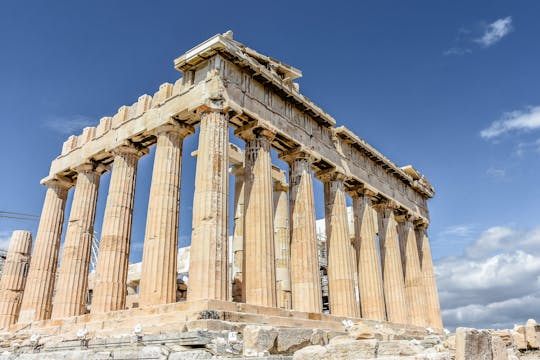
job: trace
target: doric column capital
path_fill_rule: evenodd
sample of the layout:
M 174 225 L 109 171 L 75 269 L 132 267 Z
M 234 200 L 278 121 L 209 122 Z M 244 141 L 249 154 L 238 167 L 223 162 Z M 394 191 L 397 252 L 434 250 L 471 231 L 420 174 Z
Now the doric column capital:
M 376 196 L 378 193 L 376 190 L 368 188 L 365 184 L 361 184 L 361 185 L 351 188 L 347 189 L 347 191 L 348 195 L 352 198 L 360 197 L 360 196 L 368 198 L 373 200 Z
M 280 159 L 290 164 L 294 162 L 295 160 L 304 159 L 308 161 L 311 164 L 319 160 L 312 152 L 311 150 L 303 146 L 298 146 L 298 147 L 282 152 L 279 156 Z
M 96 174 L 101 175 L 105 172 L 109 170 L 110 166 L 107 166 L 101 163 L 90 160 L 85 162 L 84 163 L 73 168 L 73 170 L 77 172 L 78 173 L 98 173 Z
M 347 175 L 346 175 L 341 171 L 335 168 L 330 168 L 332 169 L 323 170 L 315 173 L 315 175 L 318 179 L 324 183 L 334 181 L 343 182 L 347 179 Z
M 139 158 L 147 154 L 148 154 L 149 150 L 148 148 L 144 148 L 137 145 L 129 141 L 124 141 L 124 142 L 115 148 L 110 151 L 115 155 L 134 155 Z
M 273 187 L 274 191 L 287 192 L 289 191 L 289 186 L 288 184 L 281 181 L 274 181 Z
M 259 137 L 265 137 L 269 139 L 269 141 L 273 141 L 276 135 L 277 131 L 269 126 L 260 123 L 256 121 L 250 123 L 235 130 L 234 134 L 242 139 L 247 140 L 253 139 Z
M 174 121 L 176 120 L 171 120 L 171 121 L 156 128 L 154 131 L 156 135 L 160 135 L 170 133 L 177 133 L 182 139 L 195 133 L 195 129 L 190 125 L 180 122 Z
M 200 105 L 196 110 L 196 113 L 201 117 L 206 115 L 210 113 L 220 113 L 225 115 L 227 114 L 229 109 L 227 107 L 219 106 L 214 106 L 206 104 L 202 104 L 204 105 Z
M 386 214 L 394 211 L 399 208 L 398 204 L 395 201 L 391 200 L 386 200 L 386 199 L 381 201 L 374 205 L 374 207 L 379 213 L 383 213 Z
M 54 176 L 46 179 L 41 182 L 42 184 L 43 185 L 49 188 L 57 189 L 62 190 L 69 190 L 74 184 L 75 183 L 71 179 L 58 175 L 54 175 Z
M 408 223 L 412 225 L 418 218 L 418 217 L 410 213 L 406 213 L 408 212 L 404 213 L 397 213 L 395 216 L 396 221 L 399 223 Z
M 429 226 L 429 221 L 426 219 L 422 218 L 418 218 L 414 223 L 416 229 L 426 231 Z
M 235 164 L 231 166 L 230 173 L 234 176 L 239 177 L 243 177 L 245 173 L 245 169 L 243 165 L 244 164 Z

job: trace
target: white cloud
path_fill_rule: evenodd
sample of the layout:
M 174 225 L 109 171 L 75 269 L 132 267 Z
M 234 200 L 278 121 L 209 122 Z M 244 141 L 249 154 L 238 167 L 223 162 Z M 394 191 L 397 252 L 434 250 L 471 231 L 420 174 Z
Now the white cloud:
M 512 24 L 512 19 L 509 15 L 509 17 L 499 19 L 489 24 L 483 26 L 481 33 L 475 34 L 470 30 L 462 26 L 458 31 L 458 33 L 453 42 L 453 46 L 443 52 L 443 55 L 448 56 L 463 56 L 472 53 L 474 48 L 480 46 L 486 48 L 495 44 L 510 33 L 513 29 Z
M 475 41 L 485 47 L 491 46 L 498 42 L 512 31 L 512 17 L 507 17 L 505 18 L 499 19 L 490 24 L 487 25 L 482 36 Z
M 523 323 L 529 318 L 540 318 L 540 309 L 537 305 L 540 301 L 540 227 L 529 230 L 518 229 L 506 226 L 497 226 L 485 230 L 466 250 L 464 256 L 443 258 L 436 262 L 436 269 L 443 319 L 445 326 L 452 329 L 458 326 L 465 326 L 491 328 L 511 328 L 514 323 Z
M 490 303 L 486 305 L 478 304 L 474 304 L 447 310 L 443 310 L 442 315 L 445 322 L 445 326 L 452 329 L 459 326 L 470 326 L 480 328 L 491 328 L 496 329 L 513 328 L 514 323 L 523 325 L 527 319 L 531 317 L 531 309 L 536 309 L 540 301 L 540 291 L 533 294 L 503 301 Z
M 528 131 L 538 129 L 540 128 L 540 106 L 533 107 L 530 107 L 524 110 L 518 110 L 506 113 L 503 115 L 502 119 L 495 121 L 487 128 L 480 132 L 481 137 L 487 139 L 491 139 L 512 131 Z
M 456 47 L 452 47 L 445 51 L 443 54 L 447 56 L 459 56 L 466 55 L 472 53 L 472 50 L 471 50 L 467 48 Z
M 51 116 L 44 122 L 44 126 L 56 132 L 63 134 L 74 134 L 78 132 L 84 128 L 89 126 L 96 125 L 96 121 L 88 117 L 81 115 L 75 115 L 70 117 L 60 116 Z
M 501 249 L 503 241 L 506 241 L 512 238 L 515 234 L 515 230 L 507 227 L 497 226 L 488 229 L 482 233 L 476 241 L 470 246 L 466 249 L 466 253 L 469 257 L 474 258 L 479 258 L 498 250 Z

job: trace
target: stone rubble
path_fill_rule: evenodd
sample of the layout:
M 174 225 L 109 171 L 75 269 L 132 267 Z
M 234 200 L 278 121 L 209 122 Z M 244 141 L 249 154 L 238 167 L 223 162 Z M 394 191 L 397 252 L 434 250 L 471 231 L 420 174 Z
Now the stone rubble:
M 525 326 L 517 326 L 512 330 L 485 330 L 469 328 L 458 328 L 455 334 L 426 336 L 422 339 L 400 339 L 399 335 L 373 331 L 363 324 L 357 324 L 349 329 L 347 335 L 342 335 L 332 338 L 328 345 L 318 345 L 308 346 L 294 353 L 293 360 L 369 359 L 452 360 L 501 360 L 540 359 L 540 353 L 538 343 L 540 339 L 540 328 L 532 318 Z
M 540 337 L 540 327 L 532 319 L 524 326 L 517 326 L 511 330 L 487 330 L 467 328 L 458 328 L 455 334 L 405 333 L 402 329 L 386 326 L 382 323 L 356 323 L 342 331 L 249 324 L 233 327 L 219 320 L 212 320 L 214 330 L 188 330 L 155 334 L 136 333 L 98 337 L 82 331 L 76 335 L 68 336 L 44 334 L 40 335 L 21 332 L 13 334 L 5 333 L 0 334 L 0 360 L 23 359 L 158 359 L 176 360 L 191 359 L 247 359 L 290 360 L 342 360 L 368 359 L 391 360 L 525 360 L 540 359 L 540 352 L 537 345 Z M 526 339 L 527 347 L 523 348 Z

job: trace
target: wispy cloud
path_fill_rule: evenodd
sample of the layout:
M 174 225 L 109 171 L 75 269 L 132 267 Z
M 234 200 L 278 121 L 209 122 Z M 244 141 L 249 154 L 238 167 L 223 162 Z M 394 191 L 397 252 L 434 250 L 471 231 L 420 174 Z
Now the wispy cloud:
M 439 236 L 448 237 L 467 237 L 471 236 L 474 232 L 474 225 L 470 224 L 462 224 L 458 225 L 450 226 L 442 230 L 439 234 Z
M 530 142 L 521 142 L 517 144 L 514 154 L 519 157 L 531 152 L 536 153 L 540 153 L 540 139 Z
M 96 121 L 87 116 L 81 115 L 66 116 L 50 115 L 45 121 L 43 125 L 49 129 L 56 132 L 63 134 L 73 134 L 78 132 L 84 128 L 90 126 L 95 125 Z
M 490 139 L 495 138 L 509 132 L 518 131 L 528 131 L 538 129 L 540 128 L 540 106 L 536 106 L 534 107 L 530 107 L 524 110 L 517 110 L 503 114 L 502 118 L 491 123 L 489 127 L 480 132 L 481 137 L 485 139 Z
M 468 49 L 469 48 L 452 47 L 444 52 L 444 55 L 449 56 L 461 56 L 466 55 L 472 53 L 472 50 Z
M 477 30 L 473 31 L 465 27 L 459 28 L 456 36 L 453 42 L 453 46 L 442 52 L 444 56 L 464 56 L 472 53 L 474 48 L 480 46 L 486 48 L 495 44 L 510 33 L 513 29 L 512 22 L 511 16 L 499 19 L 491 23 L 483 25 Z
M 506 170 L 493 167 L 489 167 L 486 171 L 486 175 L 492 178 L 497 179 L 501 179 L 505 177 L 506 177 Z
M 446 56 L 461 56 L 466 55 L 472 53 L 472 50 L 467 46 L 470 44 L 466 44 L 470 41 L 470 35 L 471 31 L 464 27 L 458 29 L 457 34 L 454 39 L 454 45 L 442 53 Z
M 510 33 L 513 29 L 512 24 L 512 19 L 509 15 L 509 17 L 499 19 L 489 24 L 485 27 L 483 35 L 475 40 L 476 42 L 480 44 L 484 47 L 489 47 L 495 44 Z

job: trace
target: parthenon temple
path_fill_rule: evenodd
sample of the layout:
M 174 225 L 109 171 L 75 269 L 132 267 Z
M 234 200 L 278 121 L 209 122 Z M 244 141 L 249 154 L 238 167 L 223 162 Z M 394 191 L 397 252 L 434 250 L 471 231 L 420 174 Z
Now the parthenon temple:
M 338 324 L 345 319 L 372 321 L 410 328 L 443 329 L 428 234 L 429 216 L 427 200 L 434 196 L 434 189 L 425 177 L 412 166 L 399 167 L 300 93 L 297 81 L 302 71 L 255 51 L 233 39 L 231 31 L 210 38 L 174 60 L 174 66 L 183 76 L 173 84 L 164 83 L 153 96 L 143 94 L 133 105 L 120 107 L 117 113 L 67 139 L 41 183 L 47 190 L 30 260 L 31 234 L 22 231 L 14 233 L 0 287 L 0 325 L 5 331 L 52 326 L 76 329 L 100 322 L 101 329 L 132 317 L 149 327 L 153 313 L 163 325 L 163 314 L 184 314 L 204 310 L 229 321 L 270 318 L 284 325 L 311 326 Z M 128 287 L 128 270 L 138 161 L 155 146 L 140 275 L 135 286 Z M 186 296 L 178 297 L 178 247 L 179 217 L 183 217 L 180 195 L 183 155 L 196 157 L 191 239 Z M 107 191 L 102 229 L 94 229 L 99 191 Z M 324 204 L 324 241 L 317 235 L 316 204 Z M 198 133 L 198 147 L 194 154 L 183 154 L 183 140 Z M 100 235 L 95 269 L 89 277 L 94 230 Z M 100 177 L 110 171 L 109 189 L 100 188 Z M 327 294 L 323 302 L 322 277 L 326 278 Z M 241 140 L 243 146 L 231 145 L 231 136 Z M 324 191 L 314 191 L 315 181 L 321 181 Z M 70 210 L 65 208 L 70 190 L 73 198 Z M 352 218 L 348 219 L 348 203 L 352 208 Z

